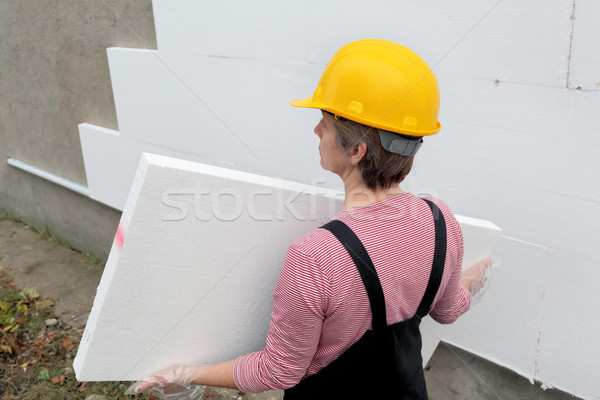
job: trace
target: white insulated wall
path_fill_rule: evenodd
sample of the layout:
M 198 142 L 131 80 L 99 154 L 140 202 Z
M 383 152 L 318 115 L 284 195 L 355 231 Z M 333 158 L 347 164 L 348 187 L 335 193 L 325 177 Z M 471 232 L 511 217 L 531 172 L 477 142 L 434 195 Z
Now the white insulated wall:
M 413 177 L 417 191 L 428 192 L 444 199 L 456 213 L 493 221 L 505 232 L 495 251 L 503 264 L 494 270 L 487 296 L 445 336 L 446 340 L 510 368 L 526 376 L 587 399 L 600 399 L 595 382 L 600 371 L 600 306 L 596 300 L 600 278 L 600 211 L 600 161 L 600 23 L 600 5 L 592 0 L 468 1 L 387 1 L 375 2 L 340 1 L 318 2 L 157 0 L 153 2 L 159 51 L 114 48 L 107 50 L 119 125 L 118 133 L 84 123 L 79 127 L 91 196 L 118 209 L 123 207 L 142 150 L 336 189 L 340 188 L 337 177 L 320 170 L 313 127 L 320 117 L 316 111 L 290 108 L 289 100 L 310 95 L 327 61 L 339 47 L 350 41 L 371 37 L 393 40 L 413 49 L 432 66 L 438 78 L 442 96 L 440 120 L 443 126 L 440 134 L 427 139 L 418 156 Z

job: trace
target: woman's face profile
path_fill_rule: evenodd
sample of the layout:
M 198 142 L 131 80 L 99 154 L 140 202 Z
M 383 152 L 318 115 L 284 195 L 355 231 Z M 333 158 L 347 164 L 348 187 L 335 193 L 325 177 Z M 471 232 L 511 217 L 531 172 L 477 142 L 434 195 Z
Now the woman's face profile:
M 319 123 L 315 126 L 314 131 L 320 140 L 319 147 L 319 153 L 321 158 L 320 163 L 323 168 L 329 171 L 340 175 L 344 169 L 350 165 L 349 156 L 344 153 L 338 146 L 335 128 L 332 121 L 333 117 L 323 112 L 323 116 Z

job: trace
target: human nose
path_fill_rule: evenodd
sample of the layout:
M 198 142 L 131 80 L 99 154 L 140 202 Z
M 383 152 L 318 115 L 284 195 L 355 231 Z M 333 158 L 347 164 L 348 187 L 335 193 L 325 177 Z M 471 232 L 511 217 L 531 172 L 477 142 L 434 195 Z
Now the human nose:
M 314 129 L 314 133 L 320 138 L 322 138 L 322 134 L 320 128 L 320 123 L 316 125 Z

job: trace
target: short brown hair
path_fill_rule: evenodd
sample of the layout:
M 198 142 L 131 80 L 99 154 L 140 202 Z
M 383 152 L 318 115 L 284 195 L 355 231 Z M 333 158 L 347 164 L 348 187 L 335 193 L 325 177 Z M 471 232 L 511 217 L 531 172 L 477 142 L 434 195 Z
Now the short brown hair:
M 367 146 L 367 151 L 365 157 L 359 162 L 358 167 L 361 172 L 362 178 L 364 182 L 370 189 L 375 190 L 379 188 L 384 189 L 388 189 L 394 184 L 398 184 L 403 181 L 410 171 L 413 164 L 414 156 L 408 157 L 389 152 L 382 147 L 377 129 L 350 120 L 342 119 L 336 119 L 332 114 L 325 112 L 333 123 L 337 134 L 337 143 L 341 150 L 347 153 L 357 146 L 359 143 L 364 142 Z M 419 137 L 407 137 L 416 141 L 422 139 Z

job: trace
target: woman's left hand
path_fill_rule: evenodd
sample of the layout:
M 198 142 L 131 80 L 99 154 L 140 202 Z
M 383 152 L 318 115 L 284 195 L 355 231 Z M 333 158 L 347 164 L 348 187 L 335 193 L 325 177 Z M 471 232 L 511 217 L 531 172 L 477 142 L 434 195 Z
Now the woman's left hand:
M 461 279 L 461 284 L 470 291 L 473 295 L 478 293 L 482 289 L 485 284 L 487 280 L 487 271 L 489 267 L 493 264 L 494 260 L 491 258 L 487 258 L 472 266 L 468 269 L 463 272 Z

